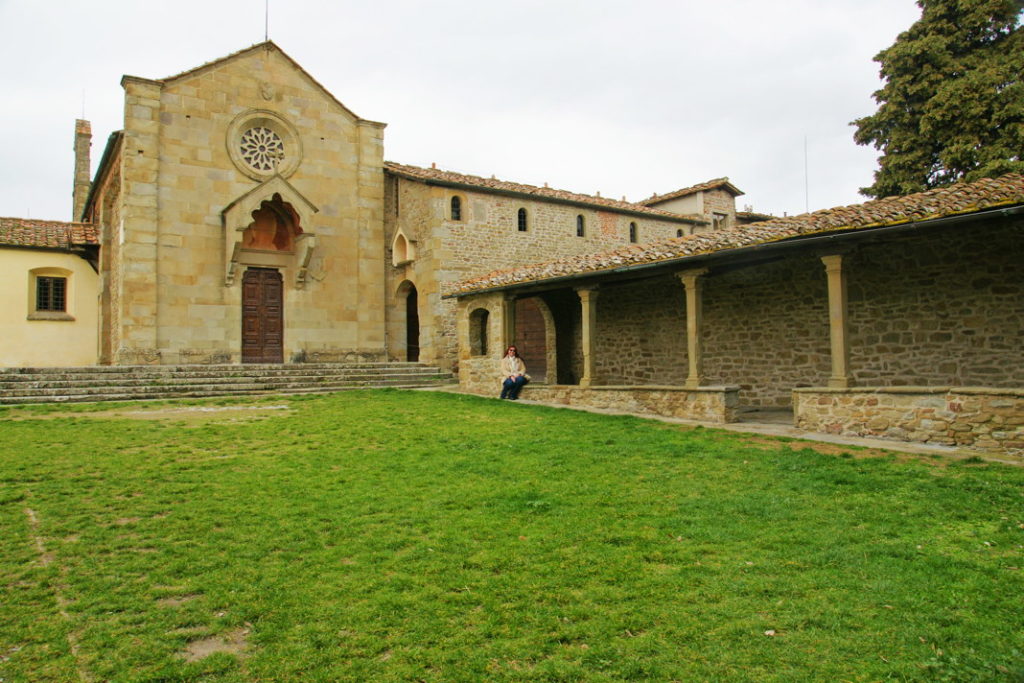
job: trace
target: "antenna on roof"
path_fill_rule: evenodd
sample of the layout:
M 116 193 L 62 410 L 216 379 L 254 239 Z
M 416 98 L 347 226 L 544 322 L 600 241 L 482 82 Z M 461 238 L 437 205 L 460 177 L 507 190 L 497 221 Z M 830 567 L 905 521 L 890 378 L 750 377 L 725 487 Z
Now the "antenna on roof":
M 808 147 L 807 136 L 805 133 L 804 140 L 805 184 L 805 212 L 809 214 L 809 190 L 808 167 Z
M 265 42 L 269 40 L 269 0 L 265 0 Z

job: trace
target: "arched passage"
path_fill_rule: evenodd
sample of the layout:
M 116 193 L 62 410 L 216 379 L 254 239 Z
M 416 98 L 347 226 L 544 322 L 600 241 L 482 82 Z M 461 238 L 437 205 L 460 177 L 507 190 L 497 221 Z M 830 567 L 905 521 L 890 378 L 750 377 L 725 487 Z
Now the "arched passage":
M 418 294 L 417 289 L 411 281 L 405 281 L 398 287 L 397 296 L 399 303 L 404 309 L 405 329 L 405 360 L 409 362 L 418 362 L 420 354 L 420 332 L 419 317 Z

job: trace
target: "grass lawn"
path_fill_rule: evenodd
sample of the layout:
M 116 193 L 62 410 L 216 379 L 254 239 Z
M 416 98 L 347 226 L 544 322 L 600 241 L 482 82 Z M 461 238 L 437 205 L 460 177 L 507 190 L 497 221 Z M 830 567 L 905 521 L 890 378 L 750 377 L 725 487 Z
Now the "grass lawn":
M 604 681 L 1021 681 L 1024 675 L 1024 468 L 868 452 L 439 393 L 358 390 L 334 395 L 221 401 L 20 408 L 0 410 L 0 677 L 1 681 Z

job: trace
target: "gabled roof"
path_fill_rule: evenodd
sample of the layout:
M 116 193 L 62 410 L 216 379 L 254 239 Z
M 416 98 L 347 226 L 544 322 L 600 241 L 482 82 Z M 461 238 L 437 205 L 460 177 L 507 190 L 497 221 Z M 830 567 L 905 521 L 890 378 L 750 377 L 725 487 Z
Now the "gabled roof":
M 603 253 L 565 258 L 556 261 L 500 271 L 455 283 L 450 294 L 462 295 L 484 290 L 501 289 L 525 283 L 534 283 L 654 264 L 678 264 L 682 268 L 687 260 L 702 256 L 820 235 L 896 226 L 972 214 L 1003 207 L 1024 210 L 1024 174 L 1010 174 L 997 178 L 959 184 L 900 197 L 894 197 L 788 217 L 783 217 L 721 230 L 626 247 Z
M 297 70 L 343 110 L 358 121 L 383 127 L 387 124 L 363 119 L 349 109 L 300 65 L 271 40 L 267 40 L 242 49 L 175 75 L 153 81 L 157 83 L 167 84 L 197 75 L 232 60 L 252 53 L 262 49 L 269 51 L 275 50 L 289 62 Z M 137 78 L 135 77 L 125 76 L 124 78 Z M 139 79 L 144 81 L 151 79 Z
M 729 181 L 728 177 L 722 177 L 684 188 L 662 195 L 656 194 L 640 203 L 649 206 L 665 202 L 705 191 L 722 188 L 729 192 L 735 197 L 745 194 Z
M 99 244 L 98 231 L 95 225 L 88 223 L 76 223 L 7 217 L 0 217 L 0 245 L 31 248 L 68 250 L 76 246 L 93 246 Z
M 547 187 L 540 187 L 492 178 L 486 178 L 433 168 L 424 168 L 385 161 L 384 166 L 386 171 L 400 177 L 429 184 L 510 195 L 521 196 L 526 198 L 547 200 L 592 208 L 602 209 L 689 224 L 705 224 L 705 220 L 698 216 L 685 216 L 626 201 L 576 193 Z

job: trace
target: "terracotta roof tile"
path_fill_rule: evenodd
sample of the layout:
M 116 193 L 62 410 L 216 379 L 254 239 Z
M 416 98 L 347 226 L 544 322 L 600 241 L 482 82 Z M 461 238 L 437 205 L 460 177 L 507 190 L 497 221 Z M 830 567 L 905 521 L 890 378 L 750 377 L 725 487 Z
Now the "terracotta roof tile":
M 684 188 L 662 195 L 656 194 L 640 203 L 649 206 L 660 203 L 701 192 L 719 188 L 723 188 L 730 192 L 734 197 L 745 194 L 729 181 L 729 177 L 722 177 Z
M 971 213 L 1003 206 L 1024 204 L 1024 174 L 1010 174 L 997 178 L 959 184 L 915 194 L 878 200 L 788 217 L 777 218 L 727 229 L 620 248 L 609 252 L 580 256 L 495 272 L 454 284 L 449 291 L 458 294 L 562 277 L 580 275 L 629 266 L 670 261 L 817 234 L 881 227 Z
M 0 245 L 43 248 L 68 249 L 75 245 L 99 245 L 97 226 L 89 223 L 77 223 L 6 217 L 0 217 Z
M 489 190 L 531 196 L 540 199 L 549 199 L 594 206 L 596 208 L 648 215 L 653 217 L 671 219 L 677 222 L 706 223 L 700 216 L 685 216 L 631 202 L 571 192 L 552 188 L 535 186 L 492 178 L 486 178 L 433 168 L 424 168 L 385 161 L 384 168 L 394 174 L 408 179 L 449 185 L 473 187 L 485 191 Z

